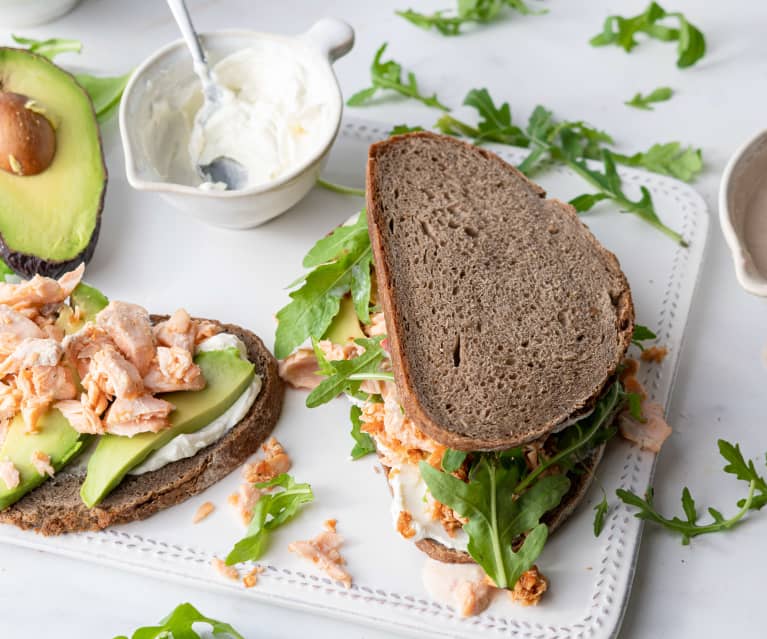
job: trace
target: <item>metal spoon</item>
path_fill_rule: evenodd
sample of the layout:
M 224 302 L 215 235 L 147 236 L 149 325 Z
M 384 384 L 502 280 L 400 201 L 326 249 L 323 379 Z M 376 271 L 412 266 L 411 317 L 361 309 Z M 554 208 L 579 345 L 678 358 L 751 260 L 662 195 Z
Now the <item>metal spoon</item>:
M 190 51 L 193 61 L 193 67 L 202 84 L 204 101 L 195 118 L 195 124 L 203 125 L 222 105 L 223 97 L 223 88 L 216 83 L 207 62 L 207 56 L 202 48 L 197 34 L 194 28 L 184 0 L 167 0 L 168 5 Z M 248 176 L 247 169 L 239 161 L 227 156 L 219 156 L 209 163 L 196 167 L 201 178 L 207 181 L 224 183 L 228 190 L 237 190 L 246 186 Z

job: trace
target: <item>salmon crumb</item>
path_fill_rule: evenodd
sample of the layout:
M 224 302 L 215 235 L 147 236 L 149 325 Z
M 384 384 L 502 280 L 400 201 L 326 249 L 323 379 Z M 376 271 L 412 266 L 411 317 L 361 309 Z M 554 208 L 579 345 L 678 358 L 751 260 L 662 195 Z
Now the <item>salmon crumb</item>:
M 331 578 L 342 583 L 346 588 L 350 588 L 352 584 L 352 576 L 342 567 L 346 563 L 339 551 L 343 538 L 335 532 L 325 531 L 313 539 L 306 541 L 299 541 L 289 544 L 288 550 L 314 563 Z
M 548 581 L 544 575 L 538 571 L 538 567 L 535 565 L 523 573 L 513 588 L 509 593 L 512 600 L 519 603 L 524 606 L 537 605 L 548 588 Z
M 242 580 L 243 584 L 245 588 L 251 588 L 255 586 L 258 581 L 258 577 L 264 570 L 264 568 L 260 566 L 257 566 L 246 575 Z
M 323 527 L 327 530 L 332 532 L 336 532 L 337 524 L 337 520 L 335 519 L 328 519 L 323 523 Z
M 207 501 L 200 505 L 195 514 L 193 518 L 193 523 L 196 524 L 202 521 L 210 515 L 215 509 L 214 503 Z
M 240 502 L 240 497 L 238 493 L 231 493 L 227 498 L 227 503 L 232 506 L 234 507 L 238 507 Z
M 661 346 L 651 346 L 642 351 L 641 356 L 641 360 L 645 362 L 657 363 L 661 363 L 665 358 L 668 353 L 668 348 Z
M 233 580 L 238 581 L 240 577 L 237 569 L 233 566 L 227 566 L 223 560 L 219 558 L 214 558 L 210 564 L 216 569 L 218 573 L 227 578 Z
M 416 531 L 412 526 L 412 516 L 410 512 L 405 510 L 399 512 L 397 523 L 397 531 L 406 539 L 411 539 L 416 535 Z
M 272 437 L 261 447 L 265 455 L 263 460 L 245 465 L 243 469 L 243 476 L 248 482 L 255 483 L 269 481 L 280 474 L 288 472 L 292 465 L 292 461 L 276 438 Z

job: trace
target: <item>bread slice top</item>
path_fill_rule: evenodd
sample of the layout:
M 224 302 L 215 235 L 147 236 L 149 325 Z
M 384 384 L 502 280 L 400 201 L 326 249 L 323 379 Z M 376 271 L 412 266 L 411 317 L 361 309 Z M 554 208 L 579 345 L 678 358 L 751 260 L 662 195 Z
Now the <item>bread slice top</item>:
M 396 383 L 406 412 L 426 434 L 444 445 L 461 450 L 503 450 L 539 438 L 592 405 L 609 382 L 631 341 L 634 313 L 628 284 L 615 256 L 600 245 L 569 204 L 545 198 L 544 190 L 491 152 L 446 136 L 422 132 L 389 138 L 370 147 L 367 168 L 367 211 L 379 297 L 384 312 Z

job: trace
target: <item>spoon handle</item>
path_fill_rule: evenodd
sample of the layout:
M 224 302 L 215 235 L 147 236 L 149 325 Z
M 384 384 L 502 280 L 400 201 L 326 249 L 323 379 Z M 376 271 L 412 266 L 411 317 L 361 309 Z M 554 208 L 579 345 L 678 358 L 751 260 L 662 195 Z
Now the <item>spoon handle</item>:
M 184 0 L 167 0 L 167 3 L 176 22 L 189 49 L 193 59 L 193 63 L 195 71 L 202 81 L 204 85 L 208 85 L 212 83 L 207 62 L 207 57 L 201 45 L 197 34 L 192 23 L 188 9 Z

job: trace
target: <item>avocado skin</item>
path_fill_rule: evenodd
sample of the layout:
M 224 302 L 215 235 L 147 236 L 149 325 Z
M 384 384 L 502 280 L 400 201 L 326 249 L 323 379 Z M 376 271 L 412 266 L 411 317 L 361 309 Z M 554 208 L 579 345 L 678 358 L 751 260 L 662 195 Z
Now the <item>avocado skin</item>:
M 90 110 L 96 126 L 97 135 L 100 152 L 100 162 L 103 173 L 103 179 L 94 228 L 88 243 L 86 247 L 76 255 L 65 260 L 57 260 L 19 251 L 10 247 L 4 235 L 0 230 L 0 257 L 20 276 L 28 279 L 37 274 L 49 277 L 58 277 L 84 263 L 88 263 L 93 258 L 101 227 L 102 215 L 108 179 L 108 172 L 104 156 L 103 145 L 101 134 L 92 100 L 87 92 L 77 81 L 74 75 L 63 69 L 45 57 L 24 49 L 12 47 L 0 47 L 0 62 L 4 51 L 19 52 L 39 61 L 41 65 L 54 67 L 57 71 L 70 77 L 72 81 L 80 90 L 90 106 Z M 0 90 L 13 90 L 13 86 L 5 86 L 2 82 L 2 66 L 0 63 Z
M 86 477 L 80 492 L 83 503 L 90 508 L 99 504 L 123 479 L 130 470 L 140 464 L 153 452 L 168 443 L 177 435 L 196 432 L 224 413 L 237 399 L 252 381 L 255 374 L 255 365 L 242 359 L 236 349 L 227 349 L 222 351 L 201 352 L 195 357 L 195 361 L 200 367 L 207 382 L 206 388 L 200 391 L 162 394 L 158 396 L 174 404 L 176 408 L 169 416 L 171 427 L 156 433 L 143 433 L 130 437 L 103 434 L 89 462 Z M 213 406 L 200 406 L 200 401 L 213 402 Z

